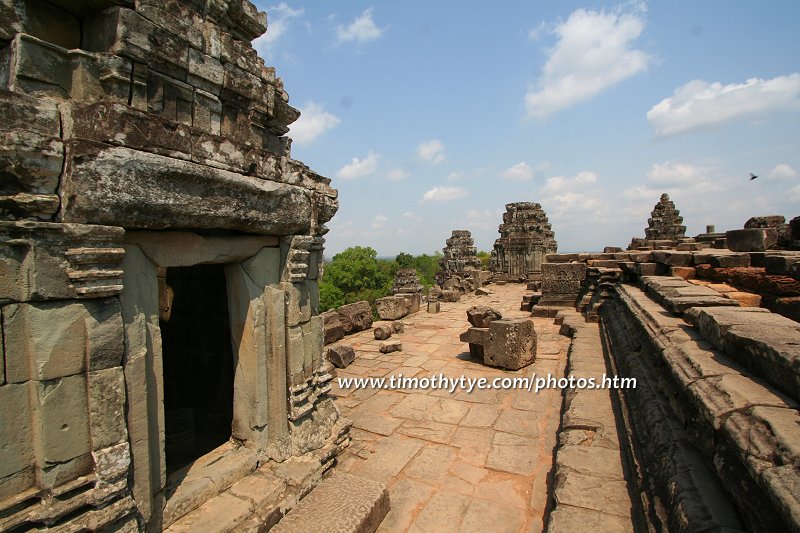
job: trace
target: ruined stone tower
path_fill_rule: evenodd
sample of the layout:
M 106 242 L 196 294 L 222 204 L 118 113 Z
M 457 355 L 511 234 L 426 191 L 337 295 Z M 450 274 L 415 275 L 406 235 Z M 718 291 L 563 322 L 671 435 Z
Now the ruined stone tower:
M 476 256 L 477 250 L 470 232 L 466 230 L 453 230 L 451 237 L 446 240 L 446 246 L 442 249 L 444 256 L 440 261 L 440 268 L 436 275 L 436 280 L 439 285 L 443 285 L 448 279 L 454 276 L 465 277 L 465 273 L 480 270 L 481 262 Z
M 44 527 L 156 531 L 176 523 L 219 495 L 246 520 L 265 523 L 265 517 L 248 517 L 249 503 L 231 487 L 246 477 L 254 492 L 268 494 L 272 466 L 301 456 L 309 474 L 299 486 L 284 484 L 283 505 L 331 466 L 338 451 L 348 443 L 348 429 L 327 394 L 331 377 L 322 361 L 322 332 L 317 281 L 327 223 L 338 208 L 337 192 L 326 179 L 291 158 L 287 127 L 299 117 L 273 68 L 266 67 L 249 42 L 266 31 L 266 16 L 245 0 L 154 1 L 150 0 L 1 0 L 0 5 L 0 105 L 4 134 L 0 139 L 0 299 L 4 343 L 0 356 L 0 530 Z M 264 502 L 258 512 L 270 513 L 280 502 Z
M 544 261 L 546 254 L 556 252 L 557 244 L 546 215 L 539 203 L 523 202 L 506 204 L 506 211 L 503 215 L 503 222 L 498 229 L 501 236 L 495 241 L 492 265 L 495 280 L 534 280 L 541 279 L 541 265 Z
M 391 294 L 409 294 L 422 292 L 423 287 L 414 268 L 402 268 L 397 271 L 393 285 L 391 289 Z
M 675 204 L 670 199 L 667 193 L 661 195 L 660 200 L 655 206 L 648 221 L 648 226 L 645 230 L 645 239 L 634 238 L 628 249 L 636 249 L 640 248 L 651 249 L 661 246 L 673 246 L 685 238 L 686 227 L 682 224 L 683 220 L 678 209 L 675 208 Z

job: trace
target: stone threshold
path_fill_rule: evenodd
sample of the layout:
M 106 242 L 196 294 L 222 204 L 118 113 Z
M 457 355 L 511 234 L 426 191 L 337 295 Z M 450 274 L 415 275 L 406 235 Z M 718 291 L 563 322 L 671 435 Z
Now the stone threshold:
M 255 456 L 252 452 L 243 454 L 238 459 L 224 458 L 224 451 L 220 455 L 220 459 L 186 478 L 168 501 L 164 523 L 169 517 L 168 510 L 183 507 L 184 513 L 165 529 L 165 533 L 184 533 L 201 531 L 205 533 L 255 533 L 268 530 L 274 526 L 310 492 L 329 472 L 336 462 L 336 458 L 350 443 L 349 433 L 350 421 L 340 418 L 333 428 L 331 435 L 322 447 L 299 457 L 293 457 L 282 462 L 270 460 L 252 463 Z M 219 487 L 225 486 L 223 481 L 226 474 L 233 482 L 209 497 L 208 488 L 216 482 Z M 236 478 L 234 474 L 238 469 L 240 477 Z

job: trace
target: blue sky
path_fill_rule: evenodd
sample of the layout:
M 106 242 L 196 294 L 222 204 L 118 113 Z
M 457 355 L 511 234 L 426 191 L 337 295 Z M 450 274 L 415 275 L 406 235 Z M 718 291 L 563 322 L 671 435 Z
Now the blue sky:
M 472 2 L 407 0 L 402 2 L 254 2 L 268 14 L 268 32 L 253 44 L 284 81 L 291 103 L 304 113 L 292 128 L 293 156 L 332 180 L 340 195 L 340 210 L 329 224 L 325 254 L 330 256 L 352 245 L 372 246 L 382 256 L 440 250 L 453 229 L 471 229 L 478 248 L 491 251 L 506 203 L 527 200 L 541 203 L 553 226 L 560 251 L 595 251 L 607 246 L 626 246 L 634 236 L 643 237 L 649 213 L 664 191 L 676 202 L 692 237 L 714 223 L 718 231 L 740 228 L 751 215 L 781 214 L 790 219 L 800 213 L 800 1 L 677 1 L 610 3 L 580 2 Z

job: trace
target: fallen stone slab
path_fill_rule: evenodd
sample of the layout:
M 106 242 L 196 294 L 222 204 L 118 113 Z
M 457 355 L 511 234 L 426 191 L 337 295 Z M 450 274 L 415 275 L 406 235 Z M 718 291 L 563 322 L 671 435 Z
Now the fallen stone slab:
M 378 323 L 374 329 L 374 338 L 377 340 L 385 340 L 391 337 L 394 331 L 393 326 L 389 323 Z
M 502 319 L 502 316 L 500 312 L 490 307 L 481 305 L 482 306 L 473 306 L 466 311 L 468 322 L 473 326 L 479 328 L 488 328 L 490 323 L 494 320 Z
M 479 288 L 475 290 L 475 295 L 482 296 L 484 296 L 492 294 L 491 292 L 487 290 L 482 288 Z
M 408 312 L 406 298 L 399 296 L 390 296 L 381 298 L 375 300 L 377 312 L 381 319 L 386 320 L 396 320 L 405 316 Z
M 390 509 L 389 494 L 386 488 L 378 482 L 340 471 L 336 471 L 332 476 L 324 480 L 315 488 L 270 531 L 274 533 L 315 533 L 322 531 L 333 533 L 371 533 L 375 531 Z
M 323 319 L 324 337 L 324 344 L 331 344 L 343 338 L 345 334 L 343 325 L 342 325 L 339 314 L 335 310 L 332 310 L 321 313 Z
M 429 301 L 427 305 L 427 312 L 430 313 L 439 313 L 440 311 L 440 302 L 438 301 Z
M 389 353 L 397 351 L 402 351 L 402 345 L 400 341 L 394 341 L 390 342 L 382 342 L 378 350 L 382 353 Z
M 338 368 L 345 368 L 355 360 L 355 352 L 351 345 L 335 344 L 327 348 L 325 356 L 329 362 Z
M 336 309 L 343 327 L 345 335 L 369 329 L 372 325 L 372 309 L 367 301 L 360 301 L 354 303 L 342 306 Z

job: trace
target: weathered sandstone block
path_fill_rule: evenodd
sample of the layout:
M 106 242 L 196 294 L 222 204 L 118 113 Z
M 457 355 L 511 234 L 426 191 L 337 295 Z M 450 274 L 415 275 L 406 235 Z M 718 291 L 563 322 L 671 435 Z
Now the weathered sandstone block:
M 405 298 L 401 296 L 388 296 L 375 300 L 376 309 L 381 319 L 386 320 L 396 320 L 401 318 L 408 314 L 406 302 Z
M 477 328 L 488 328 L 490 323 L 494 320 L 502 319 L 502 315 L 494 309 L 487 306 L 474 306 L 466 311 L 468 321 L 471 325 Z
M 392 341 L 388 342 L 382 342 L 379 348 L 381 353 L 389 353 L 397 351 L 402 351 L 402 345 L 400 341 Z
M 338 368 L 346 368 L 355 358 L 355 352 L 351 345 L 335 344 L 327 347 L 325 356 L 328 361 Z
M 535 361 L 536 353 L 536 334 L 534 330 L 533 321 L 529 319 L 502 319 L 492 321 L 489 326 L 489 341 L 484 347 L 484 364 L 515 370 L 521 368 Z
M 393 326 L 389 323 L 378 323 L 374 329 L 374 338 L 377 340 L 385 340 L 391 337 L 394 331 Z
M 372 311 L 368 302 L 364 301 L 360 301 L 352 304 L 342 306 L 336 309 L 340 319 L 345 335 L 365 330 L 370 328 L 372 324 Z

